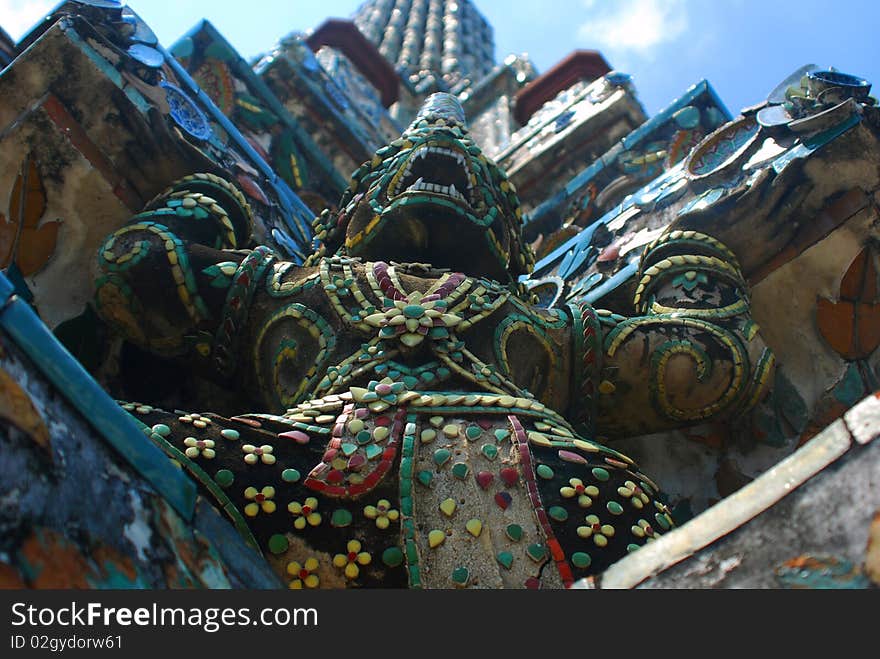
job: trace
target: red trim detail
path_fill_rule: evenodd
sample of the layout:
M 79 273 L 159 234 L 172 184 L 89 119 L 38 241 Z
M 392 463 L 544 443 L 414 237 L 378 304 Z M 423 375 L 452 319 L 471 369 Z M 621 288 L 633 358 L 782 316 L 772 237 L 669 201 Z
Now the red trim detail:
M 387 108 L 398 99 L 400 79 L 392 66 L 377 49 L 360 31 L 352 21 L 332 18 L 326 20 L 306 38 L 306 43 L 315 53 L 323 46 L 334 48 L 342 52 L 380 93 L 383 105 Z
M 74 148 L 82 154 L 91 165 L 95 167 L 112 187 L 113 192 L 133 213 L 143 208 L 144 202 L 140 196 L 124 178 L 119 172 L 116 166 L 88 136 L 86 132 L 57 97 L 50 93 L 43 98 L 41 105 L 49 117 L 56 125 Z
M 308 488 L 328 496 L 354 498 L 370 491 L 383 479 L 393 466 L 400 440 L 405 409 L 400 409 L 395 415 L 388 443 L 382 452 L 382 458 L 371 472 L 365 476 L 362 482 L 350 484 L 346 483 L 347 470 L 333 469 L 330 463 L 339 455 L 343 437 L 349 420 L 358 416 L 354 403 L 349 403 L 336 419 L 331 438 L 320 462 L 311 471 L 303 483 Z M 368 466 L 368 461 L 362 466 Z
M 515 443 L 519 451 L 522 475 L 528 485 L 529 496 L 537 517 L 545 534 L 547 545 L 565 587 L 570 587 L 574 582 L 572 571 L 566 559 L 560 544 L 556 538 L 551 527 L 538 492 L 535 477 L 527 436 L 518 418 L 514 415 L 509 415 L 508 419 L 513 429 L 511 440 Z
M 519 90 L 515 97 L 514 116 L 520 124 L 525 125 L 533 114 L 545 103 L 553 98 L 560 92 L 583 80 L 591 82 L 603 76 L 612 70 L 610 66 L 598 50 L 575 50 L 546 72 Z

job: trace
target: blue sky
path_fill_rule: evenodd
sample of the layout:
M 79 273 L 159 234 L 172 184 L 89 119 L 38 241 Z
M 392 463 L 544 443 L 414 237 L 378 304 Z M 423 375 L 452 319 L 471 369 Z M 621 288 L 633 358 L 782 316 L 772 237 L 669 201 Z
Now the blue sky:
M 658 111 L 699 80 L 707 77 L 734 115 L 743 107 L 759 102 L 787 75 L 807 62 L 863 76 L 875 83 L 874 96 L 880 94 L 880 2 L 865 0 L 582 0 L 476 0 L 476 5 L 495 27 L 496 59 L 500 62 L 507 54 L 527 52 L 542 72 L 576 48 L 600 49 L 613 67 L 634 75 L 640 98 L 650 115 Z M 210 19 L 246 59 L 263 51 L 284 34 L 317 26 L 325 17 L 349 17 L 361 0 L 259 0 L 249 3 L 227 0 L 132 0 L 128 3 L 150 24 L 164 45 L 169 46 L 203 17 Z M 16 39 L 48 9 L 58 4 L 55 0 L 0 0 L 0 24 Z

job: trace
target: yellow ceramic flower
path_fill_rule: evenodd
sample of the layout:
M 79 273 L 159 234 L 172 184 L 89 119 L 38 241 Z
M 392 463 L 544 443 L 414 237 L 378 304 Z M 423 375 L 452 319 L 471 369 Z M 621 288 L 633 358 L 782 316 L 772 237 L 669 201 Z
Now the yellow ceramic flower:
M 289 589 L 317 588 L 319 584 L 319 577 L 313 572 L 320 566 L 316 558 L 310 556 L 302 565 L 295 561 L 288 563 L 286 572 L 295 578 L 289 584 Z
M 276 459 L 273 453 L 274 448 L 270 445 L 263 445 L 258 447 L 248 444 L 242 446 L 242 449 L 245 454 L 244 461 L 251 466 L 260 462 L 269 465 L 276 463 Z
M 605 547 L 608 543 L 608 539 L 614 536 L 615 530 L 613 526 L 606 524 L 601 524 L 599 516 L 593 515 L 589 515 L 585 517 L 586 525 L 578 527 L 576 531 L 578 536 L 585 539 L 592 538 L 595 545 L 599 547 Z
M 343 569 L 347 579 L 352 580 L 358 577 L 360 570 L 360 566 L 368 565 L 371 561 L 371 555 L 367 552 L 361 551 L 362 547 L 361 542 L 357 540 L 350 540 L 346 545 L 347 554 L 336 554 L 333 559 L 333 564 L 338 568 Z
M 383 499 L 377 502 L 376 506 L 369 505 L 364 508 L 364 514 L 368 519 L 375 520 L 376 526 L 380 529 L 387 529 L 392 521 L 396 521 L 399 517 L 399 511 L 391 508 L 390 501 Z
M 577 497 L 579 506 L 583 508 L 587 508 L 591 506 L 593 502 L 593 497 L 598 496 L 599 492 L 598 488 L 592 485 L 588 486 L 584 485 L 581 479 L 575 478 L 569 479 L 569 486 L 560 487 L 560 494 L 565 498 L 570 498 Z
M 188 458 L 193 459 L 200 457 L 207 459 L 212 459 L 216 456 L 215 449 L 215 442 L 212 440 L 198 440 L 193 437 L 184 438 L 185 454 Z
M 245 505 L 244 511 L 247 516 L 254 517 L 258 515 L 261 511 L 268 514 L 276 511 L 276 505 L 273 499 L 275 495 L 275 488 L 271 486 L 267 486 L 258 491 L 256 487 L 249 487 L 244 490 L 244 497 L 252 502 Z
M 316 510 L 318 506 L 318 500 L 314 497 L 307 497 L 303 503 L 293 501 L 288 504 L 288 511 L 295 516 L 294 525 L 296 529 L 301 530 L 305 528 L 307 524 L 311 526 L 317 526 L 322 522 L 322 517 Z
M 641 487 L 631 480 L 627 480 L 622 487 L 617 489 L 619 495 L 625 498 L 628 498 L 632 504 L 636 509 L 642 509 L 650 500 L 648 496 Z

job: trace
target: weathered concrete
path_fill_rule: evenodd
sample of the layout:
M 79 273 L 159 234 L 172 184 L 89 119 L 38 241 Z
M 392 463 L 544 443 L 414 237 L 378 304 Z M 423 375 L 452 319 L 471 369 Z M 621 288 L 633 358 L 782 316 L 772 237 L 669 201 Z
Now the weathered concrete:
M 0 501 L 0 584 L 33 587 L 155 588 L 196 587 L 221 588 L 270 588 L 280 586 L 264 560 L 244 543 L 230 524 L 208 503 L 198 499 L 193 520 L 185 520 L 103 440 L 89 424 L 36 370 L 5 334 L 0 337 L 0 367 L 27 395 L 48 432 L 48 444 L 35 440 L 37 434 L 24 431 L 14 419 L 0 418 L 0 478 L 4 493 Z
M 595 581 L 578 583 L 578 587 L 675 589 L 680 588 L 864 588 L 872 585 L 862 566 L 866 561 L 872 522 L 880 508 L 880 442 L 873 441 L 880 431 L 877 422 L 880 402 L 872 395 L 779 465 L 732 496 L 642 550 L 615 564 Z

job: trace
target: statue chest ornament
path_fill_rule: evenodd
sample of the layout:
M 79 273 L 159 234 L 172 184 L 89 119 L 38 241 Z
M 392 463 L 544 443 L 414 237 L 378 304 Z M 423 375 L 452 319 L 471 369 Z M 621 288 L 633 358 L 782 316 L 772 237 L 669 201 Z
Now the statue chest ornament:
M 312 359 L 291 360 L 287 366 L 278 362 L 279 344 L 290 337 L 265 332 L 255 350 L 264 388 L 286 382 L 299 383 L 285 391 L 269 391 L 267 398 L 277 397 L 285 409 L 306 397 L 321 397 L 349 390 L 359 391 L 367 381 L 390 377 L 412 391 L 427 389 L 488 393 L 533 398 L 553 393 L 567 377 L 564 362 L 569 341 L 567 317 L 561 313 L 536 314 L 497 282 L 471 278 L 460 273 L 435 271 L 428 266 L 413 265 L 395 266 L 381 262 L 361 264 L 357 259 L 334 257 L 321 260 L 319 271 L 297 286 L 322 287 L 325 299 L 312 302 L 313 307 L 323 309 L 322 316 L 314 312 L 312 342 L 321 344 L 307 353 Z M 540 379 L 517 373 L 518 362 L 524 362 L 522 351 L 541 358 Z M 269 288 L 293 290 L 293 283 L 274 279 Z M 320 370 L 326 374 L 310 383 L 300 374 Z M 360 346 L 350 353 L 340 349 L 331 352 L 327 347 L 353 344 Z M 306 305 L 297 314 L 308 314 Z M 330 332 L 329 326 L 342 326 Z

